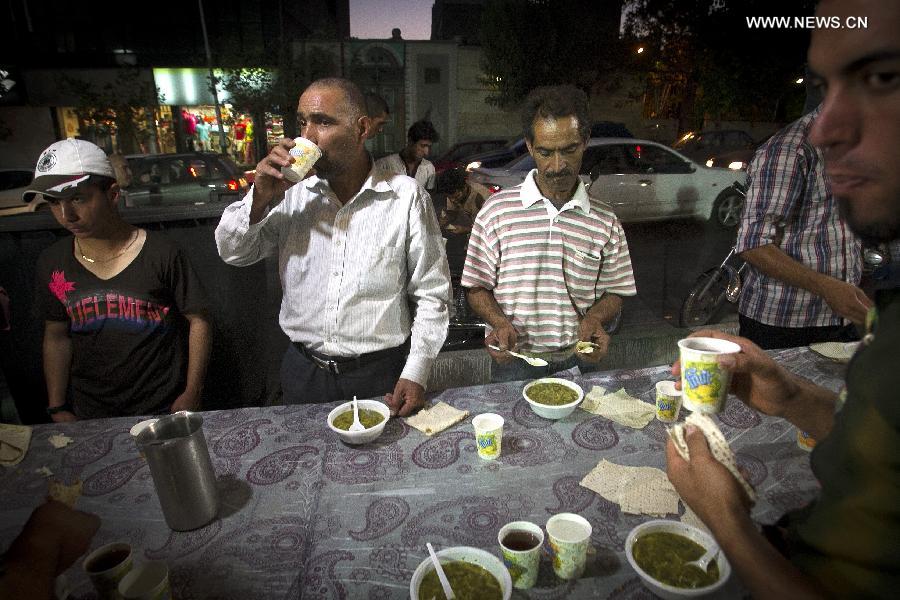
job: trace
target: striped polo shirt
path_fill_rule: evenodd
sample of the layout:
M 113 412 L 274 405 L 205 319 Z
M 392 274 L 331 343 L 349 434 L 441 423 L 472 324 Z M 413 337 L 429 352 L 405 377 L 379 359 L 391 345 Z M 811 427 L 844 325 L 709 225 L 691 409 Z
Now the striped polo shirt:
M 862 250 L 860 242 L 840 216 L 836 199 L 832 195 L 821 152 L 808 141 L 809 132 L 819 111 L 815 110 L 772 136 L 766 144 L 759 149 L 748 167 L 748 192 L 737 234 L 736 251 L 741 252 L 773 243 L 794 260 L 815 271 L 855 285 L 859 284 L 862 268 Z M 843 319 L 831 309 L 822 297 L 784 282 L 748 265 L 739 304 L 739 312 L 746 317 L 771 326 L 795 328 L 842 325 Z
M 494 194 L 485 204 L 476 219 L 472 230 L 461 283 L 468 288 L 478 287 L 493 291 L 495 299 L 518 333 L 518 348 L 532 352 L 549 352 L 562 350 L 577 342 L 580 319 L 605 293 L 627 296 L 636 295 L 636 290 L 626 238 L 618 219 L 609 207 L 587 195 L 584 184 L 580 181 L 573 197 L 559 211 L 540 192 L 534 180 L 536 170 L 532 170 L 521 185 Z

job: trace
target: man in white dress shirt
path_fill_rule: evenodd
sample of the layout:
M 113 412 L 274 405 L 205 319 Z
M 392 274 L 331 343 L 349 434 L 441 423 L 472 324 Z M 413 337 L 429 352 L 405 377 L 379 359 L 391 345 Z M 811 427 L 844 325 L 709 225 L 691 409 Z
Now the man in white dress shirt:
M 284 178 L 280 169 L 294 161 L 288 153 L 294 141 L 284 138 L 257 166 L 255 184 L 244 199 L 227 207 L 216 230 L 217 251 L 226 263 L 243 266 L 277 254 L 283 293 L 279 323 L 292 342 L 283 359 L 281 377 L 285 403 L 327 402 L 353 397 L 371 398 L 383 394 L 392 411 L 404 417 L 424 404 L 424 394 L 433 361 L 446 338 L 450 297 L 449 272 L 438 223 L 427 192 L 414 180 L 404 175 L 389 175 L 374 167 L 364 145 L 372 126 L 361 91 L 349 80 L 332 78 L 314 81 L 299 98 L 298 117 L 302 135 L 318 145 L 322 152 L 312 174 L 296 185 Z
M 387 173 L 404 174 L 414 178 L 425 188 L 430 191 L 434 190 L 436 182 L 435 167 L 428 159 L 433 143 L 439 142 L 439 136 L 431 122 L 422 120 L 415 123 L 409 128 L 407 136 L 407 145 L 398 153 L 386 156 L 376 161 L 376 166 Z

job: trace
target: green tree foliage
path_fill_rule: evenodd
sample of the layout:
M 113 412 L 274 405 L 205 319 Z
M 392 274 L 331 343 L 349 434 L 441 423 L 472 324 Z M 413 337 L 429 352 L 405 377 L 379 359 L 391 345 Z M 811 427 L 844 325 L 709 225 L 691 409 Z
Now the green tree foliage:
M 808 31 L 801 29 L 749 28 L 746 17 L 810 15 L 814 9 L 815 0 L 797 0 L 788 3 L 781 0 L 631 0 L 626 7 L 626 28 L 629 36 L 647 45 L 648 90 L 656 94 L 656 117 L 679 119 L 680 130 L 699 126 L 706 115 L 715 119 L 768 120 L 790 121 L 803 105 L 803 88 L 792 82 L 804 73 L 805 53 L 809 38 Z
M 142 78 L 138 69 L 119 69 L 115 80 L 100 87 L 92 85 L 80 79 L 66 75 L 61 78 L 59 84 L 64 93 L 73 96 L 76 100 L 75 112 L 83 126 L 82 135 L 89 140 L 100 142 L 105 138 L 116 135 L 116 151 L 125 154 L 144 152 L 148 149 L 147 143 L 155 133 L 154 117 L 157 107 L 164 99 L 152 82 Z
M 583 2 L 572 0 L 488 0 L 482 14 L 481 31 L 485 82 L 492 90 L 487 100 L 490 104 L 506 107 L 518 103 L 533 87 L 569 83 L 589 91 L 598 83 L 610 89 L 617 86 L 628 59 L 625 45 L 618 39 L 622 0 Z

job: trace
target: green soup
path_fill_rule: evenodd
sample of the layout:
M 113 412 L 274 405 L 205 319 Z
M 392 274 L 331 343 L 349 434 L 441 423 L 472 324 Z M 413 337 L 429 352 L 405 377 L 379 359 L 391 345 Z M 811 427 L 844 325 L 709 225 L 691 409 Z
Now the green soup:
M 706 551 L 703 547 L 684 536 L 667 532 L 655 532 L 643 535 L 636 540 L 632 547 L 633 556 L 638 565 L 648 574 L 662 583 L 681 588 L 699 588 L 709 586 L 719 580 L 719 570 L 716 561 L 710 562 L 706 574 L 694 565 L 684 565 L 687 562 L 699 559 Z
M 533 401 L 540 404 L 557 406 L 571 403 L 578 399 L 578 393 L 567 386 L 557 383 L 549 382 L 551 383 L 539 383 L 532 386 L 526 392 L 529 398 Z
M 361 424 L 367 429 L 375 426 L 382 422 L 384 418 L 380 412 L 373 410 L 360 408 L 358 411 Z M 333 421 L 333 425 L 337 428 L 344 431 L 348 431 L 353 422 L 353 408 L 336 416 Z
M 463 561 L 452 561 L 441 564 L 456 598 L 460 600 L 502 600 L 503 595 L 501 585 L 492 574 L 482 567 Z M 435 570 L 431 569 L 424 577 L 419 587 L 419 600 L 430 600 L 434 597 L 438 600 L 447 600 Z

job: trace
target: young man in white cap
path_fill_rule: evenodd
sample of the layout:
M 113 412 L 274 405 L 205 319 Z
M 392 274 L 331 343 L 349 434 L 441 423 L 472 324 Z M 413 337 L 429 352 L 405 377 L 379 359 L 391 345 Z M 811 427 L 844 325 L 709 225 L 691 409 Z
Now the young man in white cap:
M 49 400 L 48 412 L 55 422 L 89 418 L 149 414 L 198 409 L 210 349 L 210 324 L 205 316 L 206 304 L 200 281 L 183 252 L 161 234 L 140 229 L 124 221 L 117 211 L 119 190 L 112 165 L 101 149 L 86 141 L 71 138 L 51 144 L 39 157 L 34 180 L 23 195 L 26 201 L 35 193 L 42 193 L 58 223 L 72 233 L 43 252 L 36 268 L 36 303 L 45 321 L 44 368 Z

